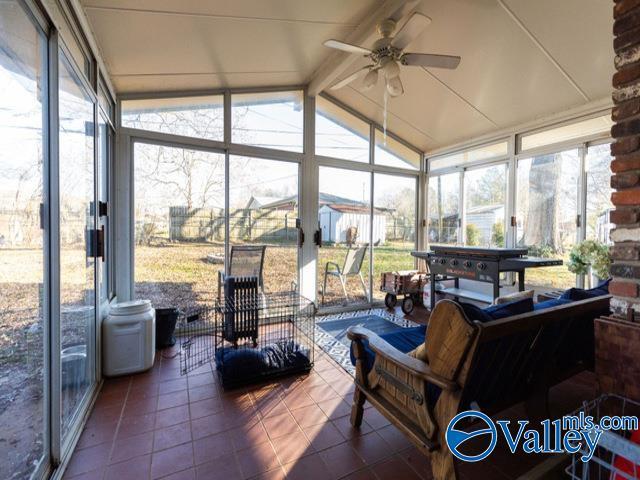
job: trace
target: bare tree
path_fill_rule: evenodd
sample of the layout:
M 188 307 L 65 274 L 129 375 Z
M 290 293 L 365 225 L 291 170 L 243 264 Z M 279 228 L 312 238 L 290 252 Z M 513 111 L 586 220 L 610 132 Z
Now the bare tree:
M 180 203 L 190 210 L 213 205 L 220 207 L 224 205 L 224 156 L 191 149 L 162 147 L 141 149 L 138 153 L 143 157 L 136 162 L 136 179 L 139 188 L 146 190 L 159 190 L 167 202 L 175 204 Z M 155 130 L 163 132 L 207 139 L 221 139 L 223 127 L 223 112 L 221 108 L 203 108 L 187 108 L 178 110 L 131 113 L 127 113 L 127 125 L 137 128 Z M 238 135 L 234 135 L 234 141 L 241 143 L 250 143 L 245 128 Z M 241 125 L 244 119 L 244 114 L 233 114 L 233 125 Z
M 549 247 L 555 251 L 561 250 L 562 245 L 559 226 L 559 200 L 561 189 L 561 159 L 558 154 L 536 156 L 532 161 L 529 174 L 528 207 L 523 240 L 524 245 L 533 245 L 541 247 Z

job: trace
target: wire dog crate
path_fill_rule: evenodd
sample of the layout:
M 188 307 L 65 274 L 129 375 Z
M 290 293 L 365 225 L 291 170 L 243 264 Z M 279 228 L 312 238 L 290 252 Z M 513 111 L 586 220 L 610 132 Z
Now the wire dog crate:
M 272 293 L 262 293 L 253 277 L 239 278 L 228 277 L 225 283 L 225 297 L 215 301 L 213 309 L 202 309 L 197 315 L 185 316 L 181 325 L 181 373 L 186 374 L 209 362 L 214 360 L 219 377 L 224 388 L 232 388 L 287 374 L 310 371 L 314 362 L 314 330 L 316 306 L 296 291 Z
M 634 480 L 640 478 L 640 431 L 604 431 L 601 436 L 592 458 L 587 462 L 582 462 L 580 458 L 586 451 L 582 450 L 573 455 L 570 465 L 566 469 L 566 473 L 574 480 Z M 633 415 L 638 416 L 640 412 L 640 403 L 612 394 L 605 394 L 586 404 L 574 415 L 578 415 L 581 411 L 593 417 L 595 422 L 599 422 L 604 415 L 613 416 Z

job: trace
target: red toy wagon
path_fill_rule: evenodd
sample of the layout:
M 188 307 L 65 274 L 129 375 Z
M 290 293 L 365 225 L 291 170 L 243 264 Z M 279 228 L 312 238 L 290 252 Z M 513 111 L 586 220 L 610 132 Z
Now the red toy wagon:
M 401 308 L 405 314 L 409 314 L 413 311 L 415 304 L 422 304 L 422 289 L 428 280 L 427 274 L 423 272 L 413 271 L 398 271 L 396 272 L 385 272 L 381 274 L 381 282 L 380 291 L 386 292 L 385 301 L 385 305 L 389 308 L 394 308 L 397 303 L 399 294 L 404 297 L 402 301 Z

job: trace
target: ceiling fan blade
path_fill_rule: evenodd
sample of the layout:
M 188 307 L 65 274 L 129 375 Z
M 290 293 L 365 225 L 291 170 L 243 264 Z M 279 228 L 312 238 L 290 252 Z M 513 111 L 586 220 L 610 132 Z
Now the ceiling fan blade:
M 371 53 L 371 50 L 358 46 L 350 44 L 338 40 L 330 39 L 322 43 L 327 47 L 340 50 L 351 53 L 358 53 L 366 55 Z
M 401 58 L 402 65 L 427 67 L 432 68 L 440 68 L 453 69 L 457 68 L 462 58 L 458 56 L 432 54 L 412 53 L 406 53 Z
M 370 66 L 366 66 L 361 69 L 355 72 L 349 76 L 330 87 L 331 90 L 336 90 L 342 88 L 351 83 L 357 79 L 362 76 L 369 70 Z
M 407 47 L 414 39 L 418 37 L 431 22 L 430 18 L 418 12 L 414 12 L 407 21 L 397 33 L 392 42 L 393 46 L 401 50 Z

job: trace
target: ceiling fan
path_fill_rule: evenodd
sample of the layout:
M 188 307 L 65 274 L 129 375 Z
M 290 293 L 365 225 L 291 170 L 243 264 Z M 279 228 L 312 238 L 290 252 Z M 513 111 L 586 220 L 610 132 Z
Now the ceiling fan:
M 331 39 L 324 42 L 325 46 L 351 53 L 362 54 L 373 62 L 330 87 L 333 90 L 342 88 L 363 76 L 362 89 L 366 91 L 374 87 L 377 83 L 380 70 L 383 75 L 387 92 L 394 97 L 404 93 L 403 85 L 400 76 L 401 66 L 411 66 L 456 69 L 462 58 L 455 56 L 420 53 L 405 53 L 404 49 L 432 22 L 430 18 L 418 12 L 414 12 L 398 32 L 393 36 L 396 26 L 396 21 L 390 18 L 383 20 L 377 27 L 377 31 L 381 36 L 370 49 Z

